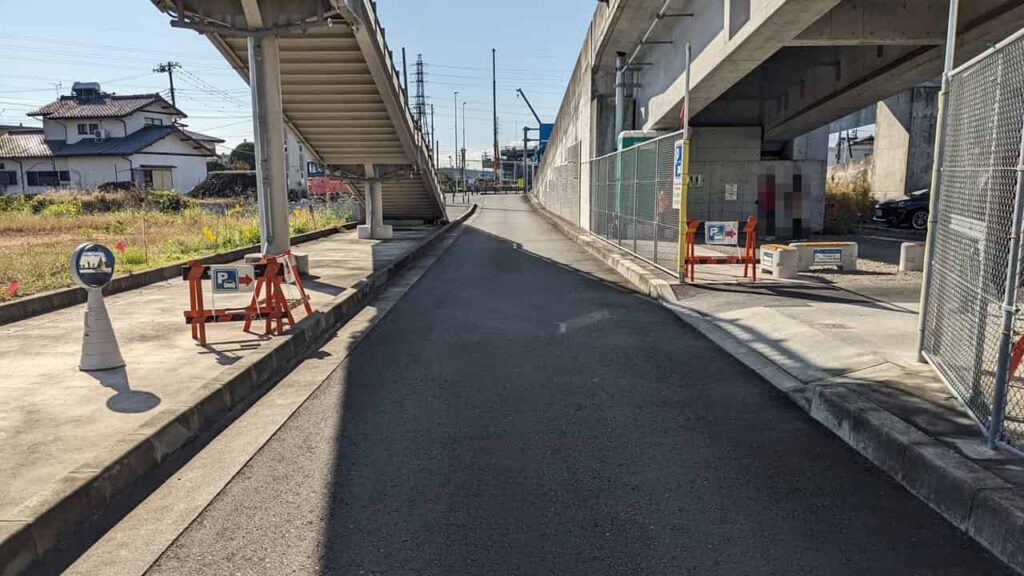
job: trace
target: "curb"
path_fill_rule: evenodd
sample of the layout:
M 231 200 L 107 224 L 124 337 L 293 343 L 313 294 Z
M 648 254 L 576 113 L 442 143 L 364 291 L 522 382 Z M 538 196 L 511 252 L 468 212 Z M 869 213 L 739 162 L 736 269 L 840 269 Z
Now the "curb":
M 863 383 L 847 376 L 808 383 L 799 380 L 719 327 L 713 320 L 679 302 L 671 288 L 668 275 L 657 269 L 639 264 L 630 256 L 555 215 L 528 196 L 531 206 L 565 235 L 628 279 L 638 290 L 658 300 L 689 325 L 744 364 L 785 394 L 813 418 L 896 480 L 908 490 L 1017 571 L 1024 574 L 1024 489 L 1013 486 L 959 453 L 943 445 L 914 426 L 860 394 L 856 387 Z
M 453 228 L 463 223 L 477 211 L 475 205 L 460 217 L 440 228 L 396 261 L 360 281 L 298 323 L 290 332 L 267 343 L 268 352 L 262 356 L 245 358 L 196 390 L 193 395 L 194 401 L 159 411 L 137 431 L 118 440 L 65 476 L 57 487 L 34 498 L 17 509 L 14 519 L 0 519 L 0 573 L 4 576 L 21 574 L 46 565 L 80 543 L 84 528 L 103 517 L 124 496 L 139 488 L 145 477 L 158 472 L 172 472 L 185 463 L 178 457 L 194 441 L 230 419 L 230 412 L 241 410 L 268 390 L 300 361 L 305 352 L 318 345 L 339 327 L 356 315 L 393 278 Z
M 58 289 L 28 296 L 0 305 L 0 326 L 83 303 L 88 299 L 86 290 L 79 287 Z M 143 287 L 148 285 L 181 277 L 181 268 L 188 265 L 189 260 L 121 275 L 114 278 L 108 287 L 104 288 L 103 293 L 107 296 Z M 259 251 L 261 246 L 253 245 L 211 255 L 198 259 L 203 264 L 225 264 L 243 259 L 246 254 Z M 337 233 L 342 230 L 353 230 L 359 223 L 346 223 L 346 224 L 297 235 L 291 238 L 291 244 L 296 245 L 320 239 Z

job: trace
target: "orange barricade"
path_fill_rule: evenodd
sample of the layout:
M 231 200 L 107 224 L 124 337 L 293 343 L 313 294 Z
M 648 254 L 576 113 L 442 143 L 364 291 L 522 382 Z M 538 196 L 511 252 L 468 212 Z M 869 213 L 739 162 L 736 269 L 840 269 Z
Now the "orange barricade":
M 697 264 L 711 265 L 744 264 L 744 278 L 751 277 L 755 283 L 757 279 L 757 270 L 759 262 L 756 245 L 756 220 L 752 215 L 747 221 L 744 229 L 746 240 L 743 254 L 735 256 L 696 256 L 695 251 L 697 231 L 700 225 L 700 221 L 692 219 L 687 222 L 685 259 L 683 271 L 684 281 L 688 275 L 690 283 L 695 281 L 695 268 Z
M 210 266 L 194 260 L 183 268 L 183 278 L 189 284 L 189 310 L 184 312 L 185 322 L 191 326 L 192 338 L 202 345 L 206 345 L 206 323 L 244 322 L 244 331 L 249 332 L 254 320 L 265 319 L 264 335 L 279 335 L 283 333 L 285 319 L 290 327 L 295 325 L 294 309 L 303 306 L 307 315 L 312 313 L 309 297 L 305 291 L 290 250 L 279 256 L 265 256 L 260 263 L 254 264 L 255 286 L 249 304 L 244 308 L 207 309 L 204 304 L 202 281 L 210 278 Z M 286 298 L 283 288 L 283 281 L 287 275 L 291 276 L 299 292 L 299 299 L 290 301 Z

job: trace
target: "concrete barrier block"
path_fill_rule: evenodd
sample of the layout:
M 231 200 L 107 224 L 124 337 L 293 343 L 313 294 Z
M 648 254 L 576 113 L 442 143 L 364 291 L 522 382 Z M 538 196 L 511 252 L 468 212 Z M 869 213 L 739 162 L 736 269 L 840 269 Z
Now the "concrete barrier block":
M 293 252 L 292 254 L 295 259 L 297 269 L 299 274 L 303 276 L 307 276 L 310 275 L 310 266 L 309 255 L 306 253 Z
M 916 242 L 908 242 L 902 244 L 900 253 L 899 268 L 899 272 L 908 272 L 923 271 L 925 247 L 924 243 Z
M 797 278 L 800 270 L 800 254 L 799 250 L 783 245 L 772 245 L 761 246 L 761 266 L 762 270 L 772 274 L 773 277 L 780 279 L 788 279 Z
M 854 242 L 797 242 L 789 245 L 799 251 L 799 271 L 808 271 L 814 267 L 835 267 L 845 272 L 853 272 L 857 270 L 857 263 L 859 255 L 858 244 Z

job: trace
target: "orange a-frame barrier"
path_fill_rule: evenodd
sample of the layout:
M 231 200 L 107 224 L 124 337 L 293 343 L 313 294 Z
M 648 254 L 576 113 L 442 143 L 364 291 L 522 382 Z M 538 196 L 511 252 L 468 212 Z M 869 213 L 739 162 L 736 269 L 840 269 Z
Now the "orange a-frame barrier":
M 204 303 L 202 281 L 210 278 L 210 266 L 194 260 L 183 268 L 183 278 L 189 284 L 189 310 L 184 312 L 185 320 L 191 327 L 193 339 L 205 346 L 207 342 L 206 333 L 206 323 L 244 322 L 244 332 L 250 332 L 253 320 L 265 319 L 264 335 L 283 335 L 285 319 L 290 327 L 295 325 L 295 319 L 292 311 L 302 305 L 307 315 L 313 312 L 290 250 L 279 256 L 266 256 L 261 263 L 253 265 L 256 283 L 249 305 L 244 308 L 228 309 L 206 309 Z M 284 293 L 283 282 L 287 270 L 293 278 L 300 296 L 298 300 L 288 301 Z
M 700 225 L 700 221 L 691 218 L 687 223 L 685 261 L 684 266 L 684 281 L 688 275 L 690 283 L 695 281 L 695 268 L 697 264 L 707 265 L 744 264 L 744 278 L 752 277 L 752 281 L 757 282 L 757 269 L 759 262 L 756 245 L 756 219 L 751 215 L 747 220 L 744 230 L 746 239 L 743 256 L 696 256 L 695 251 L 697 231 Z

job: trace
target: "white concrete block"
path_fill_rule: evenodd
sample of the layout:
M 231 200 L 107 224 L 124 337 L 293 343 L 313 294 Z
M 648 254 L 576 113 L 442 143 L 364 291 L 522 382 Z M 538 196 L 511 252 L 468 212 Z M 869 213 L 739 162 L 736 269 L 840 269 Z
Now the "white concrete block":
M 853 272 L 857 270 L 858 251 L 858 244 L 854 242 L 798 242 L 789 245 L 799 251 L 799 271 L 808 271 L 813 267 L 834 266 L 845 272 Z
M 373 239 L 384 240 L 393 238 L 393 227 L 390 225 L 379 224 L 375 226 L 367 225 L 361 225 L 357 227 L 357 237 L 360 239 Z
M 899 272 L 923 271 L 924 264 L 925 244 L 918 242 L 908 242 L 901 245 L 899 265 Z
M 761 269 L 772 274 L 773 277 L 780 279 L 789 279 L 798 278 L 799 269 L 799 250 L 779 245 L 766 245 L 761 247 Z
M 308 276 L 310 272 L 309 255 L 306 253 L 292 252 L 292 255 L 295 260 L 296 268 L 300 275 Z

